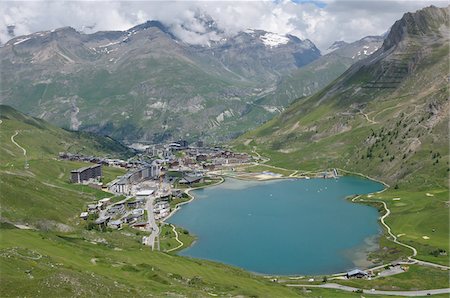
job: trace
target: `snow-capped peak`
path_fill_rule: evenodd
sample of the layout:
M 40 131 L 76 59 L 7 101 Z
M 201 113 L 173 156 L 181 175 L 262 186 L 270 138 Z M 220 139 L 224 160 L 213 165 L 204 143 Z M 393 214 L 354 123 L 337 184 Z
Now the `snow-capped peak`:
M 265 46 L 272 47 L 276 47 L 283 44 L 287 44 L 289 42 L 289 38 L 285 36 L 279 35 L 274 33 L 270 33 L 268 32 L 258 38 L 263 42 Z

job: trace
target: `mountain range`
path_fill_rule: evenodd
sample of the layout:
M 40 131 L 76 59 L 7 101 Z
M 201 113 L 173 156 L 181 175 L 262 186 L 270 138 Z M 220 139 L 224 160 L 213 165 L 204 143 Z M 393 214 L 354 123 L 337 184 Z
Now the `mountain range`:
M 203 46 L 187 44 L 176 38 L 165 25 L 157 21 L 150 21 L 125 31 L 113 31 L 84 34 L 69 27 L 14 38 L 0 48 L 2 85 L 0 95 L 0 102 L 7 104 L 66 128 L 96 132 L 130 143 L 137 141 L 153 143 L 168 139 L 182 138 L 214 141 L 230 139 L 268 120 L 281 111 L 295 98 L 312 94 L 320 89 L 340 75 L 354 62 L 371 53 L 382 44 L 382 37 L 369 37 L 350 44 L 345 43 L 338 49 L 323 56 L 311 41 L 303 40 L 291 35 L 280 35 L 260 30 L 246 30 L 231 37 L 214 40 Z M 205 26 L 214 29 L 214 21 L 205 19 Z
M 250 151 L 256 148 L 272 157 L 272 162 L 289 168 L 296 167 L 303 169 L 324 169 L 332 165 L 348 170 L 364 173 L 393 184 L 409 183 L 421 181 L 420 187 L 445 186 L 448 169 L 448 151 L 449 91 L 448 87 L 449 43 L 449 9 L 430 6 L 415 13 L 408 13 L 393 25 L 382 45 L 372 55 L 355 63 L 335 81 L 314 95 L 298 99 L 281 114 L 257 129 L 242 136 L 236 143 Z
M 361 44 L 335 43 L 326 55 L 319 55 L 303 65 L 291 66 L 297 60 L 288 54 L 284 59 L 291 59 L 289 65 L 275 69 L 260 61 L 258 65 L 265 72 L 255 74 L 259 79 L 249 80 L 250 65 L 243 62 L 227 69 L 215 66 L 238 52 L 234 45 L 232 53 L 223 51 L 221 60 L 205 53 L 230 42 L 222 40 L 205 47 L 184 45 L 159 23 L 151 22 L 125 32 L 101 32 L 87 36 L 68 28 L 13 39 L 1 49 L 2 69 L 1 99 L 28 112 L 74 128 L 107 132 L 116 125 L 126 125 L 117 136 L 147 139 L 176 137 L 173 127 L 182 127 L 188 116 L 199 125 L 206 123 L 197 113 L 183 109 L 191 108 L 184 99 L 150 101 L 160 112 L 144 126 L 136 126 L 149 100 L 144 94 L 166 89 L 191 91 L 213 82 L 225 90 L 255 92 L 253 107 L 279 106 L 274 118 L 233 141 L 235 149 L 263 156 L 269 171 L 292 169 L 293 176 L 309 175 L 328 168 L 338 168 L 339 173 L 367 175 L 392 185 L 383 192 L 353 197 L 352 202 L 369 204 L 379 209 L 382 225 L 389 228 L 376 239 L 380 249 L 375 252 L 384 264 L 398 264 L 400 259 L 406 261 L 399 274 L 368 279 L 334 279 L 333 283 L 354 287 L 356 292 L 382 290 L 401 295 L 407 291 L 412 295 L 449 288 L 448 275 L 449 227 L 449 192 L 448 187 L 449 161 L 449 8 L 428 7 L 414 13 L 407 13 L 393 25 L 386 38 L 371 37 L 361 40 Z M 0 293 L 2 297 L 132 296 L 187 297 L 353 297 L 362 293 L 345 293 L 335 288 L 316 288 L 328 281 L 326 277 L 279 277 L 258 275 L 212 261 L 182 257 L 175 254 L 143 249 L 141 242 L 144 232 L 125 227 L 119 231 L 109 232 L 85 229 L 78 216 L 86 205 L 111 195 L 107 192 L 68 182 L 69 171 L 87 165 L 79 162 L 55 159 L 59 151 L 67 151 L 89 155 L 126 158 L 130 153 L 128 148 L 110 138 L 83 132 L 68 131 L 0 104 L 0 197 L 2 209 L 0 220 L 0 265 L 2 269 Z M 276 54 L 271 58 L 270 51 L 278 51 L 282 45 L 270 48 L 260 39 L 262 32 L 249 31 L 240 34 L 242 38 L 250 38 L 261 52 L 249 55 L 267 55 L 268 59 L 279 59 Z M 320 63 L 334 67 L 336 78 L 318 82 L 308 89 L 307 76 L 313 82 L 328 73 L 320 67 Z M 181 109 L 171 113 L 174 121 L 164 123 L 166 136 L 159 129 L 159 117 L 174 107 Z M 104 183 L 126 172 L 122 168 L 104 167 Z M 224 117 L 215 130 L 207 126 L 191 126 L 205 133 L 219 132 L 232 117 Z M 225 102 L 241 102 L 236 94 L 225 93 Z M 306 41 L 292 46 L 300 51 Z M 310 48 L 307 53 L 315 56 L 316 50 Z M 424 262 L 413 264 L 414 258 Z M 287 287 L 286 282 L 299 287 Z

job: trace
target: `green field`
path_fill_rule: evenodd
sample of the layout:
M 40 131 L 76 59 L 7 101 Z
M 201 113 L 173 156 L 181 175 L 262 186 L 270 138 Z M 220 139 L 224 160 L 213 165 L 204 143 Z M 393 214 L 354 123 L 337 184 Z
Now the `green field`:
M 195 236 L 190 235 L 188 231 L 184 229 L 179 227 L 175 227 L 178 234 L 179 240 L 184 244 L 180 247 L 180 243 L 175 239 L 176 235 L 173 231 L 172 226 L 168 224 L 164 224 L 161 226 L 160 237 L 160 251 L 166 251 L 171 250 L 171 252 L 174 253 L 188 247 L 192 245 L 196 238 Z M 177 247 L 179 247 L 178 249 L 172 250 Z
M 244 271 L 206 261 L 195 261 L 173 255 L 150 251 L 145 247 L 140 249 L 108 245 L 103 243 L 94 244 L 82 237 L 41 232 L 24 231 L 13 229 L 1 229 L 0 259 L 2 271 L 0 295 L 4 297 L 19 296 L 59 297 L 74 296 L 96 296 L 101 295 L 120 296 L 124 295 L 139 296 L 153 295 L 162 296 L 181 294 L 193 297 L 210 293 L 218 295 L 228 295 L 293 297 L 297 294 L 295 290 L 272 284 L 262 278 L 257 278 Z
M 364 280 L 356 279 L 341 281 L 338 283 L 345 285 L 358 288 L 382 290 L 405 290 L 428 289 L 433 289 L 449 287 L 449 271 L 422 266 L 413 265 L 408 267 L 406 272 L 388 277 L 381 277 L 370 280 Z

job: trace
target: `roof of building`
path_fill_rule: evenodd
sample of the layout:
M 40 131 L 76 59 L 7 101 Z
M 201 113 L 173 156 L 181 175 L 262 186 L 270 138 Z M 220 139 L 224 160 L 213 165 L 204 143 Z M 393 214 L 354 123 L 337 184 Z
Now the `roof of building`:
M 132 213 L 130 214 L 125 218 L 129 219 L 138 218 L 142 216 L 144 214 L 136 214 Z
M 114 221 L 110 221 L 109 224 L 110 225 L 121 225 L 122 223 L 122 221 L 120 220 L 112 220 Z
M 84 167 L 77 169 L 71 171 L 71 173 L 79 173 L 84 171 L 88 169 L 99 167 L 101 166 L 101 164 L 97 164 L 95 165 Z
M 154 192 L 154 190 L 146 189 L 147 190 L 142 190 L 136 193 L 136 196 L 149 196 L 153 194 Z
M 133 226 L 143 226 L 147 225 L 147 222 L 145 221 L 140 221 L 142 222 L 137 222 L 132 225 Z
M 106 217 L 101 217 L 96 220 L 95 219 L 95 224 L 101 224 L 109 220 L 111 218 L 108 216 Z
M 184 178 L 180 179 L 179 183 L 192 183 L 198 181 L 199 181 L 204 177 L 199 177 L 185 176 Z
M 368 273 L 362 270 L 358 269 L 353 269 L 355 270 L 352 270 L 346 273 L 350 276 L 360 274 L 364 275 L 368 275 Z
M 144 214 L 144 209 L 138 208 L 140 209 L 136 209 L 132 210 L 132 214 L 133 214 L 137 215 L 136 214 L 140 215 Z
M 161 201 L 157 202 L 154 204 L 155 206 L 164 205 L 168 205 L 170 204 L 166 201 Z

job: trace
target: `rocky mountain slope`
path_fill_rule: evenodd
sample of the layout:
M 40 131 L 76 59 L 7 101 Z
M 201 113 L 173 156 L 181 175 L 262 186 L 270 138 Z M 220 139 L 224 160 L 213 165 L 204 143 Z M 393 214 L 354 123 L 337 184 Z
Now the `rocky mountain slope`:
M 276 81 L 281 77 L 321 57 L 319 50 L 308 40 L 303 41 L 293 36 L 283 36 L 259 30 L 248 30 L 226 39 L 211 41 L 209 45 L 201 46 L 190 45 L 179 40 L 161 23 L 153 20 L 122 32 L 99 32 L 92 34 L 83 34 L 69 27 L 14 38 L 0 48 L 2 81 L 0 102 L 8 104 L 64 127 L 95 131 L 128 141 L 139 140 L 155 141 L 178 137 L 196 138 L 207 132 L 208 135 L 226 137 L 252 126 L 255 121 L 248 115 L 254 101 L 273 89 Z M 263 118 L 267 120 L 272 114 L 266 111 Z
M 350 43 L 339 41 L 332 44 L 326 54 L 305 66 L 295 70 L 280 79 L 275 90 L 257 101 L 258 104 L 264 107 L 268 107 L 274 110 L 281 111 L 295 99 L 312 95 L 330 83 L 346 71 L 352 65 L 358 61 L 366 58 L 372 54 L 381 47 L 384 37 L 380 36 L 369 36 L 354 42 Z
M 448 164 L 448 131 L 449 109 L 448 93 L 449 61 L 449 8 L 428 7 L 415 13 L 408 13 L 400 20 L 395 23 L 383 44 L 374 54 L 355 64 L 338 79 L 321 91 L 310 97 L 297 100 L 285 112 L 254 131 L 243 135 L 238 141 L 250 150 L 254 146 L 272 156 L 272 162 L 291 168 L 310 169 L 323 169 L 329 167 L 339 167 L 368 174 L 392 184 L 410 183 L 414 181 L 422 181 L 420 187 L 447 186 Z

